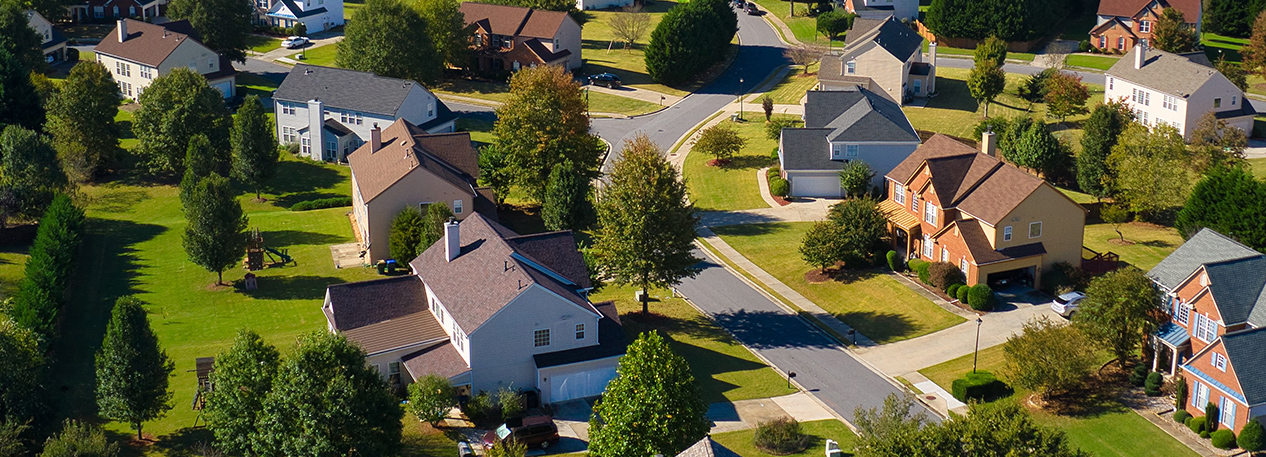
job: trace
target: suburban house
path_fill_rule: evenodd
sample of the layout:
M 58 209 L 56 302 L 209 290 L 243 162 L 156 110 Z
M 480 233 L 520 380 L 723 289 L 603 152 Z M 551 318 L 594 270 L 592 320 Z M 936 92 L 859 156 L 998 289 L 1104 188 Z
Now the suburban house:
M 67 7 L 72 19 L 83 22 L 91 22 L 95 20 L 127 18 L 135 18 L 146 19 L 165 15 L 169 0 L 89 0 L 84 2 Z
M 1186 23 L 1199 33 L 1203 11 L 1202 0 L 1100 0 L 1095 27 L 1090 30 L 1091 45 L 1101 50 L 1123 53 L 1139 44 L 1149 44 L 1152 37 L 1152 30 L 1165 8 L 1171 7 L 1183 13 Z
M 143 91 L 156 78 L 182 67 L 196 71 L 204 76 L 210 86 L 220 91 L 226 99 L 236 96 L 236 72 L 230 61 L 202 44 L 189 22 L 184 20 L 164 23 L 160 25 L 131 19 L 119 19 L 115 28 L 94 49 L 97 61 L 110 70 L 125 98 L 138 99 Z
M 347 157 L 351 172 L 353 207 L 356 229 L 365 252 L 364 259 L 370 263 L 389 258 L 389 234 L 393 218 L 408 206 L 424 209 L 431 204 L 445 204 L 459 221 L 476 212 L 481 212 L 496 220 L 495 199 L 491 189 L 475 187 L 479 174 L 477 153 L 472 144 L 469 133 L 431 133 L 402 119 L 381 130 L 377 127 L 371 128 L 370 141 Z M 412 259 L 395 259 L 403 263 Z
M 846 11 L 868 19 L 882 19 L 891 15 L 899 21 L 912 21 L 917 19 L 919 14 L 919 0 L 837 0 Z
M 895 250 L 909 258 L 952 263 L 965 272 L 967 284 L 994 284 L 1003 279 L 1034 285 L 1040 284 L 1042 272 L 1061 262 L 1080 266 L 1086 211 L 1049 183 L 996 158 L 994 133 L 986 132 L 981 151 L 941 134 L 934 135 L 887 175 L 887 198 L 878 205 L 887 216 Z
M 51 22 L 34 10 L 27 10 L 28 24 L 40 37 L 42 41 L 42 51 L 47 62 L 51 63 L 65 60 L 65 52 L 67 40 L 61 33 L 54 28 Z
M 271 26 L 290 28 L 299 23 L 303 23 L 308 33 L 321 32 L 344 24 L 343 0 L 254 0 L 255 5 L 258 9 L 261 3 L 272 3 L 268 8 L 266 15 Z
M 300 144 L 300 155 L 316 160 L 344 162 L 350 153 L 369 141 L 371 129 L 384 128 L 402 119 L 429 133 L 453 132 L 457 116 L 427 89 L 415 81 L 378 76 L 372 73 L 335 68 L 297 64 L 273 94 L 277 139 L 281 145 Z
M 885 96 L 854 85 L 850 90 L 818 91 L 807 91 L 805 105 L 804 128 L 786 128 L 782 130 L 779 144 L 778 155 L 782 176 L 790 182 L 790 196 L 840 198 L 844 194 L 840 182 L 839 173 L 849 161 L 858 160 L 867 163 L 876 174 L 873 184 L 880 187 L 883 183 L 883 176 L 908 157 L 920 145 L 920 139 L 915 130 L 898 105 Z
M 1220 424 L 1238 433 L 1249 419 L 1266 415 L 1266 272 L 1266 256 L 1224 235 L 1209 229 L 1202 229 L 1147 273 L 1163 295 L 1163 306 L 1170 318 L 1151 339 L 1156 352 L 1152 368 L 1175 374 L 1181 374 L 1188 385 L 1187 411 L 1195 415 L 1203 415 L 1205 406 L 1210 403 L 1218 406 Z
M 1198 120 L 1209 112 L 1248 133 L 1252 132 L 1255 110 L 1238 87 L 1214 68 L 1180 55 L 1154 49 L 1140 43 L 1106 72 L 1105 101 L 1124 99 L 1126 103 L 1135 113 L 1136 121 L 1148 126 L 1165 124 L 1175 126 L 1189 140 Z M 1151 104 L 1154 97 L 1157 104 Z
M 582 66 L 581 51 L 581 26 L 565 12 L 548 11 L 514 6 L 469 2 L 464 2 L 460 6 L 467 28 L 473 29 L 471 43 L 474 54 L 471 67 L 476 70 L 497 72 L 542 64 L 561 65 L 568 70 L 574 70 Z
M 913 97 L 924 97 L 935 92 L 936 43 L 929 44 L 929 61 L 924 63 L 921 50 L 923 38 L 891 16 L 880 19 L 856 18 L 846 36 L 845 45 L 842 50 L 824 55 L 820 62 L 818 90 L 840 90 L 859 85 L 868 90 L 885 93 L 890 99 L 904 104 Z
M 368 363 L 378 368 L 389 381 L 402 385 L 428 375 L 445 376 L 463 395 L 509 387 L 535 393 L 543 404 L 599 395 L 616 375 L 616 367 L 627 346 L 619 316 L 612 302 L 592 304 L 586 295 L 590 288 L 587 270 L 571 231 L 519 235 L 479 214 L 445 226 L 443 238 L 410 262 L 414 274 L 401 277 L 329 286 L 323 307 L 330 331 L 341 333 L 364 348 Z

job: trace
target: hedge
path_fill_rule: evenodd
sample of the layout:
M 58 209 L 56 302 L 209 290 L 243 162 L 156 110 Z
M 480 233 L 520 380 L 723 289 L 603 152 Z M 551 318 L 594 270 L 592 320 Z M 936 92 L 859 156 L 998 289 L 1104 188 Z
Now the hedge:
M 805 450 L 809 443 L 809 437 L 803 434 L 799 422 L 794 419 L 786 417 L 781 417 L 772 420 L 759 423 L 753 436 L 753 443 L 757 448 L 770 454 L 783 455 L 798 453 Z
M 1137 387 L 1142 387 L 1146 381 L 1149 371 L 1148 367 L 1142 363 L 1134 367 L 1131 373 L 1128 377 L 1128 381 L 1133 385 Z
M 908 262 L 908 267 L 917 273 L 919 280 L 925 284 L 930 284 L 930 263 L 919 259 L 913 259 Z
M 973 373 L 969 372 L 962 378 L 954 380 L 952 384 L 952 395 L 957 399 L 961 401 L 966 402 L 971 399 L 983 400 L 997 389 L 998 382 L 995 376 L 989 371 L 978 370 Z
M 1236 447 L 1236 436 L 1233 431 L 1226 429 L 1221 429 L 1211 433 L 1210 436 L 1213 446 L 1214 446 L 1220 449 L 1231 449 Z
M 946 290 L 947 295 L 948 295 L 952 298 L 957 296 L 957 292 L 964 284 L 954 283 L 949 286 Z
M 1192 417 L 1190 421 L 1186 423 L 1190 430 L 1196 433 L 1200 433 L 1205 431 L 1204 428 L 1205 428 L 1206 418 L 1202 416 L 1198 417 Z
M 790 190 L 790 186 L 788 181 L 780 177 L 771 177 L 769 180 L 770 191 L 774 196 L 786 198 L 789 194 Z
M 988 285 L 982 284 L 978 284 L 969 288 L 968 299 L 968 303 L 972 309 L 980 311 L 988 311 L 993 309 L 994 305 L 994 294 L 992 290 Z
M 30 249 L 24 272 L 12 305 L 11 316 L 17 323 L 37 333 L 45 347 L 55 338 L 56 323 L 65 300 L 65 293 L 69 284 L 69 278 L 76 264 L 74 258 L 80 243 L 85 216 L 83 211 L 75 206 L 65 194 L 57 194 L 49 206 L 39 224 L 36 237 Z
M 895 251 L 891 250 L 887 252 L 886 257 L 889 266 L 891 270 L 896 272 L 900 272 L 904 270 L 904 265 L 903 265 L 899 254 Z
M 288 208 L 292 211 L 303 211 L 321 209 L 349 206 L 352 205 L 352 197 L 335 197 L 329 198 L 311 200 L 299 202 Z
M 962 271 L 956 266 L 947 262 L 936 262 L 929 265 L 928 270 L 929 281 L 932 286 L 939 290 L 944 291 L 952 284 L 965 282 L 966 278 Z
M 1173 421 L 1185 424 L 1187 420 L 1191 419 L 1192 416 L 1187 411 L 1179 409 L 1175 411 L 1173 415 Z
M 957 290 L 955 297 L 962 303 L 968 303 L 968 297 L 971 287 L 964 285 Z

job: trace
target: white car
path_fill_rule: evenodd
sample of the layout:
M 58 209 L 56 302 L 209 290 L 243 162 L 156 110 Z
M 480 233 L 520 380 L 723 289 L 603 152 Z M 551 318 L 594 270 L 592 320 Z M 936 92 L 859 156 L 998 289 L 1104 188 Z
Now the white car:
M 1051 309 L 1062 317 L 1069 318 L 1076 312 L 1081 301 L 1085 298 L 1085 294 L 1081 292 L 1071 292 L 1058 296 L 1051 304 Z
M 299 36 L 290 36 L 284 40 L 281 44 L 284 48 L 292 49 L 302 47 L 310 42 L 308 38 Z

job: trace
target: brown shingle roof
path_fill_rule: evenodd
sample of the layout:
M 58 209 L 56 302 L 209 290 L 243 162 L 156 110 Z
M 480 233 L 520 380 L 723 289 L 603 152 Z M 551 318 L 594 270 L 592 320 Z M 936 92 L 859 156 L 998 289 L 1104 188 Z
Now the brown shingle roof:
M 589 287 L 589 281 L 587 269 L 574 237 L 570 231 L 558 231 L 546 233 L 508 237 L 506 241 L 522 254 L 554 271 L 583 288 Z
M 459 9 L 463 13 L 467 27 L 474 25 L 491 34 L 540 38 L 553 38 L 563 22 L 570 19 L 565 12 L 546 11 L 515 6 L 500 5 L 472 2 L 463 2 Z
M 1132 17 L 1150 4 L 1153 0 L 1100 0 L 1097 14 L 1103 16 L 1109 16 Z M 1159 0 L 1162 7 L 1172 7 L 1182 12 L 1186 21 L 1190 23 L 1195 23 L 1199 21 L 1201 9 L 1200 0 Z
M 977 188 L 969 193 L 955 205 L 959 209 L 994 226 L 1038 188 L 1046 183 L 1042 180 L 1010 165 L 996 166 L 996 170 L 983 179 Z
M 327 288 L 331 306 L 324 308 L 327 317 L 334 328 L 340 331 L 346 331 L 424 311 L 429 312 L 426 303 L 423 282 L 414 276 L 403 276 L 391 278 L 332 285 Z
M 400 118 L 382 131 L 382 147 L 377 151 L 371 152 L 372 145 L 367 143 L 348 156 L 348 161 L 360 193 L 367 203 L 409 174 L 420 168 L 428 171 L 472 196 L 476 195 L 474 185 L 477 174 L 477 153 L 471 144 L 469 133 L 428 134 Z M 466 169 L 474 169 L 475 175 L 470 174 Z
M 429 309 L 419 312 L 353 329 L 347 330 L 342 332 L 348 339 L 359 344 L 367 354 L 371 355 L 381 352 L 409 347 L 427 342 L 447 341 L 448 336 Z
M 197 41 L 190 33 L 192 29 L 187 21 L 179 21 L 158 25 L 129 19 L 125 19 L 128 31 L 127 40 L 119 43 L 117 26 L 95 47 L 94 52 L 113 56 L 155 67 L 162 63 L 183 41 L 190 39 Z
M 533 9 L 519 33 L 519 35 L 530 37 L 543 38 L 551 38 L 555 36 L 559 28 L 569 17 L 566 12 L 552 11 Z
M 925 162 L 932 172 L 932 184 L 945 208 L 955 207 L 989 224 L 996 224 L 1045 182 L 993 157 L 980 153 L 975 149 L 944 135 L 937 134 L 930 138 L 889 173 L 887 177 L 901 183 L 908 183 Z
M 709 437 L 705 436 L 704 438 L 680 453 L 675 457 L 739 457 L 738 454 L 719 444 L 714 441 Z
M 906 183 L 926 160 L 935 158 L 978 153 L 975 149 L 961 143 L 946 135 L 936 134 L 929 138 L 904 160 L 885 176 L 900 183 Z
M 447 343 L 443 343 L 403 357 L 401 361 L 414 380 L 432 374 L 446 378 L 451 378 L 470 370 L 469 366 L 452 345 Z

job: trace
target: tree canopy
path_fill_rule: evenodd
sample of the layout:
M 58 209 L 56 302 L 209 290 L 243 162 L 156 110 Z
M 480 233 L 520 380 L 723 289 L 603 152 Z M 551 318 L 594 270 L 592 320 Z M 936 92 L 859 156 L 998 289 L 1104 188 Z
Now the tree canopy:
M 42 398 L 44 398 L 43 381 L 45 366 L 45 359 L 36 334 L 30 330 L 19 325 L 0 313 L 0 418 L 10 418 L 24 422 L 35 418 L 43 409 Z
M 871 187 L 876 172 L 863 160 L 851 160 L 839 174 L 841 186 L 847 193 L 848 197 L 862 197 L 866 196 Z
M 344 39 L 337 44 L 338 50 L 335 61 L 339 67 L 361 71 L 372 72 L 382 76 L 413 80 L 426 84 L 433 83 L 440 75 L 445 57 L 437 52 L 437 48 L 432 39 L 431 25 L 416 10 L 405 5 L 399 0 L 370 0 L 347 21 Z M 399 31 L 409 31 L 409 33 L 385 33 L 392 30 Z
M 408 388 L 409 398 L 408 410 L 420 421 L 427 422 L 434 426 L 446 417 L 448 413 L 457 403 L 453 388 L 448 379 L 434 375 L 427 375 L 410 384 Z
M 182 175 L 189 141 L 194 135 L 201 134 L 206 136 L 214 150 L 226 153 L 231 150 L 229 141 L 232 122 L 219 91 L 207 85 L 206 79 L 195 71 L 182 67 L 156 78 L 140 97 L 140 109 L 135 112 L 132 129 L 140 144 L 136 150 L 152 170 Z
M 693 146 L 691 151 L 698 151 L 713 156 L 719 165 L 723 164 L 740 151 L 746 143 L 745 139 L 739 135 L 737 130 L 730 123 L 721 123 L 705 129 L 701 131 Z
M 1266 9 L 1266 0 L 1210 0 L 1205 3 L 1203 18 L 1203 31 L 1239 38 L 1245 38 L 1249 37 L 1253 23 L 1253 19 Z
M 1194 163 L 1195 169 L 1202 172 L 1212 167 L 1242 165 L 1245 158 L 1244 153 L 1248 145 L 1247 136 L 1244 131 L 1237 127 L 1230 125 L 1226 120 L 1217 118 L 1214 112 L 1210 111 L 1199 118 L 1195 127 L 1191 133 L 1191 149 L 1195 156 Z
M 248 221 L 227 179 L 219 175 L 213 174 L 199 180 L 184 205 L 184 212 L 188 223 L 181 243 L 192 262 L 212 272 L 217 273 L 217 284 L 223 284 L 222 272 L 238 263 L 244 254 L 247 242 L 246 232 Z
M 18 125 L 31 130 L 40 130 L 45 121 L 45 110 L 42 104 L 40 96 L 31 80 L 31 68 L 19 57 L 0 46 L 0 128 L 9 125 Z
M 73 67 L 57 93 L 48 103 L 48 119 L 45 128 L 53 137 L 53 143 L 63 167 L 71 179 L 80 182 L 91 180 L 108 166 L 119 159 L 123 153 L 119 145 L 121 133 L 120 125 L 115 121 L 122 98 L 109 70 L 98 62 L 81 62 Z
M 1082 150 L 1077 156 L 1077 182 L 1082 191 L 1100 198 L 1108 195 L 1107 183 L 1112 181 L 1107 161 L 1109 155 L 1121 133 L 1132 120 L 1131 111 L 1120 101 L 1112 101 L 1105 104 L 1098 105 L 1083 124 L 1084 134 L 1081 140 Z
M 1062 72 L 1056 72 L 1044 84 L 1045 93 L 1044 98 L 1050 114 L 1059 118 L 1062 123 L 1069 116 L 1087 113 L 1086 103 L 1090 96 L 1087 86 L 1082 83 L 1080 76 Z
M 432 203 L 427 206 L 420 232 L 419 244 L 416 249 L 416 254 L 420 255 L 424 251 L 443 238 L 444 232 L 444 224 L 454 218 L 454 214 L 446 204 L 442 203 Z
M 1094 341 L 1098 341 L 1104 348 L 1110 350 L 1122 363 L 1135 353 L 1144 340 L 1168 319 L 1161 305 L 1161 295 L 1144 272 L 1136 268 L 1128 267 L 1111 272 L 1094 279 L 1086 291 L 1086 297 L 1073 317 L 1073 323 Z
M 1187 149 L 1182 136 L 1173 126 L 1159 126 L 1151 129 L 1140 124 L 1132 123 L 1125 129 L 1112 149 L 1107 161 L 1113 180 L 1110 185 L 1121 201 L 1127 203 L 1132 211 L 1150 217 L 1179 206 L 1185 202 L 1199 174 L 1193 168 L 1192 155 Z
M 464 17 L 460 10 L 460 0 L 412 0 L 412 5 L 426 24 L 426 30 L 436 51 L 448 65 L 460 68 L 470 64 L 470 50 L 469 45 L 470 33 L 466 31 Z
M 0 49 L 8 52 L 17 57 L 30 70 L 42 70 L 45 66 L 42 44 L 44 40 L 29 24 L 23 1 L 6 0 L 0 2 Z
M 1242 47 L 1241 51 L 1242 59 L 1242 65 L 1245 71 L 1259 76 L 1266 77 L 1266 11 L 1258 13 L 1253 23 L 1248 43 Z
M 252 20 L 254 13 L 251 2 L 236 0 L 172 0 L 168 8 L 168 15 L 175 20 L 188 20 L 201 37 L 202 43 L 225 58 L 238 62 L 245 62 L 247 50 L 251 48 L 248 44 L 247 39 L 253 28 Z
M 1012 146 L 1010 150 L 1004 150 L 1003 155 L 1015 165 L 1037 171 L 1048 179 L 1065 168 L 1068 163 L 1068 155 L 1063 145 L 1050 132 L 1046 124 L 1042 122 L 1033 122 Z
M 655 81 L 669 86 L 678 85 L 706 70 L 725 56 L 725 52 L 737 31 L 737 17 L 724 0 L 701 0 L 678 5 L 667 12 L 651 34 L 650 41 L 645 51 L 646 70 Z
M 979 102 L 985 104 L 984 116 L 987 117 L 990 103 L 1005 90 L 1006 78 L 1005 73 L 1000 66 L 996 67 L 988 65 L 982 65 L 978 64 L 970 71 L 967 82 L 968 89 L 972 97 Z
M 1169 52 L 1178 53 L 1192 52 L 1200 41 L 1194 27 L 1189 27 L 1182 12 L 1172 7 L 1163 8 L 1161 16 L 1153 26 L 1151 44 L 1158 49 Z
M 650 14 L 642 11 L 640 6 L 631 6 L 624 9 L 622 13 L 612 15 L 608 21 L 608 25 L 611 29 L 615 37 L 623 43 L 626 49 L 635 45 L 636 41 L 643 39 L 650 28 L 651 24 L 651 18 Z
M 1004 369 L 1010 381 L 1017 387 L 1033 390 L 1041 396 L 1064 392 L 1081 385 L 1097 364 L 1093 348 L 1086 344 L 1085 337 L 1078 327 L 1058 324 L 1043 316 L 1025 323 L 1022 332 L 1011 336 L 1003 346 L 1005 361 Z
M 265 399 L 270 392 L 280 363 L 280 353 L 276 348 L 268 344 L 254 331 L 240 330 L 233 341 L 233 345 L 215 358 L 214 369 L 210 376 L 216 388 L 206 393 L 206 401 L 204 412 L 208 429 L 215 435 L 215 445 L 220 450 L 237 455 L 254 455 L 252 446 L 255 435 L 259 431 L 258 417 Z
M 275 175 L 279 161 L 278 145 L 273 126 L 257 96 L 249 94 L 233 118 L 233 126 L 230 138 L 232 149 L 232 174 L 255 190 L 256 198 L 259 199 L 261 189 L 267 181 Z
M 59 316 L 67 297 L 66 293 L 75 264 L 74 260 L 81 241 L 81 234 L 85 218 L 84 212 L 75 206 L 66 194 L 58 194 L 53 199 L 38 226 L 35 239 L 30 248 L 29 253 L 17 291 L 13 298 L 12 309 L 8 311 L 15 321 L 39 335 L 41 344 L 45 349 L 56 338 Z
M 585 179 L 569 159 L 555 166 L 550 174 L 541 211 L 542 218 L 548 230 L 570 230 L 579 231 L 587 228 L 596 221 L 596 213 L 591 197 L 593 187 L 590 180 Z
M 417 256 L 421 241 L 423 225 L 423 215 L 420 209 L 416 207 L 410 206 L 402 210 L 393 219 L 389 235 L 389 250 L 391 258 L 403 263 L 411 262 Z
M 9 219 L 36 220 L 42 217 L 56 193 L 66 188 L 68 181 L 57 159 L 56 151 L 47 137 L 16 125 L 10 125 L 0 132 L 0 228 Z
M 160 348 L 157 337 L 153 332 L 141 301 L 131 296 L 125 296 L 118 299 L 114 305 L 101 348 L 96 357 L 96 396 L 99 413 L 104 417 L 128 423 L 137 433 L 138 439 L 142 439 L 142 423 L 161 417 L 173 407 L 169 402 L 173 393 L 169 390 L 169 377 L 174 370 L 174 365 L 164 350 Z
M 983 39 L 992 35 L 1007 41 L 1026 41 L 1044 36 L 1069 13 L 1071 2 L 1058 0 L 932 0 L 926 15 L 926 24 L 938 37 Z
M 47 440 L 39 457 L 116 457 L 119 453 L 119 444 L 110 442 L 106 437 L 104 430 L 98 425 L 67 419 L 61 431 Z
M 1209 228 L 1237 240 L 1259 251 L 1266 252 L 1266 182 L 1257 179 L 1241 167 L 1218 167 L 1209 171 L 1194 188 L 1190 196 L 1177 215 L 1174 225 L 1185 238 L 1191 237 L 1202 228 Z

